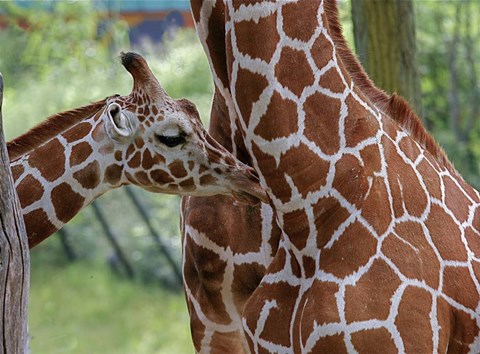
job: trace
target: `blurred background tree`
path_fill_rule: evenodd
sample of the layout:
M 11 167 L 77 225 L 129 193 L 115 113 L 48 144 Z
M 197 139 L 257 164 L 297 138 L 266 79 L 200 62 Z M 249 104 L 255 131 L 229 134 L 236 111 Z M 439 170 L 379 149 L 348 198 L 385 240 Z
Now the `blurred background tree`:
M 416 64 L 415 20 L 412 0 L 370 0 L 368 1 L 351 1 L 352 11 L 352 18 L 356 51 L 370 78 L 380 87 L 390 94 L 396 92 L 406 98 L 418 114 L 422 114 L 421 103 L 420 81 Z
M 55 235 L 32 251 L 32 279 L 30 317 L 31 344 L 33 353 L 193 353 L 189 332 L 188 318 L 183 295 L 175 286 L 175 276 L 146 224 L 138 214 L 124 190 L 118 190 L 104 196 L 97 202 L 134 273 L 133 280 L 128 280 L 116 254 L 91 208 L 85 209 L 66 227 L 71 254 L 67 253 L 60 237 Z M 132 49 L 131 27 L 114 8 L 128 1 L 21 1 L 0 2 L 0 69 L 5 77 L 4 123 L 8 140 L 54 113 L 88 103 L 116 93 L 129 94 L 133 82 L 117 59 L 119 52 Z M 413 0 L 413 19 L 416 23 L 417 54 L 415 67 L 420 75 L 422 117 L 464 177 L 476 187 L 480 188 L 479 91 L 479 69 L 475 59 L 480 57 L 480 3 L 476 1 L 436 2 Z M 187 97 L 196 103 L 203 119 L 209 116 L 212 84 L 208 63 L 193 29 L 189 28 L 164 36 L 161 43 L 146 41 L 135 49 L 145 55 L 158 79 L 173 98 Z M 179 266 L 181 250 L 179 231 L 179 197 L 148 194 L 135 189 L 151 217 L 151 222 Z M 353 49 L 354 39 L 351 11 L 352 1 L 339 1 L 341 18 L 346 36 Z M 169 1 L 152 1 L 137 3 L 158 4 Z M 188 9 L 188 2 L 176 1 L 182 6 Z M 105 10 L 105 3 L 116 5 Z

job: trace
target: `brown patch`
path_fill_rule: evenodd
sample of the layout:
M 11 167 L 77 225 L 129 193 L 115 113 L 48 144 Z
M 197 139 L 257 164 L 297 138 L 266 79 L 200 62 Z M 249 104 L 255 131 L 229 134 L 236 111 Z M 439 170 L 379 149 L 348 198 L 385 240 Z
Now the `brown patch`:
M 478 201 L 477 191 L 470 185 L 466 182 L 461 177 L 457 177 L 456 179 L 458 183 L 463 190 L 472 200 L 477 201 Z
M 105 171 L 104 178 L 104 182 L 108 183 L 112 185 L 117 185 L 120 181 L 122 175 L 122 171 L 123 169 L 121 165 L 117 165 L 115 164 L 107 167 Z
M 301 278 L 302 276 L 301 266 L 299 262 L 298 263 L 298 258 L 297 258 L 291 254 L 290 261 L 290 266 L 291 272 L 294 278 L 297 279 Z
M 139 136 L 140 137 L 137 137 L 134 141 L 134 143 L 137 149 L 141 149 L 144 145 L 145 143 L 143 138 Z
M 192 161 L 188 161 L 188 169 L 189 171 L 193 171 L 194 167 L 195 167 L 195 163 Z
M 436 310 L 439 330 L 439 334 L 438 353 L 447 353 L 447 349 L 449 348 L 449 341 L 453 341 L 453 336 L 451 335 L 453 328 L 454 323 L 453 318 L 454 315 L 449 304 L 443 298 L 439 296 L 437 299 L 437 305 Z M 468 350 L 463 351 L 456 351 L 459 352 L 468 352 Z
M 200 177 L 200 185 L 205 186 L 215 185 L 218 182 L 217 178 L 211 175 L 207 174 Z
M 248 328 L 255 333 L 259 317 L 264 307 L 266 301 L 272 300 L 276 301 L 276 306 L 270 309 L 268 318 L 262 332 L 262 339 L 280 345 L 287 347 L 291 346 L 290 339 L 290 323 L 298 294 L 298 287 L 292 286 L 284 282 L 269 284 L 262 283 L 249 300 L 245 306 L 243 317 L 246 321 Z M 281 294 L 281 296 L 275 296 L 275 294 Z
M 368 272 L 361 277 L 354 286 L 346 286 L 345 297 L 345 317 L 348 324 L 357 321 L 363 321 L 375 319 L 382 320 L 386 320 L 389 314 L 391 305 L 391 299 L 401 282 L 397 275 L 394 272 L 383 260 L 375 260 Z
M 337 354 L 348 353 L 343 335 L 337 334 L 329 336 L 322 337 L 318 340 L 310 352 L 314 353 L 333 353 Z
M 93 128 L 91 124 L 87 122 L 83 122 L 76 125 L 62 134 L 62 135 L 66 140 L 69 143 L 75 142 L 80 140 L 84 138 L 91 132 L 92 128 Z
M 188 172 L 185 169 L 182 161 L 176 161 L 167 166 L 172 175 L 177 178 L 183 178 L 188 176 Z
M 376 136 L 379 129 L 379 124 L 376 118 L 357 101 L 353 97 L 352 95 L 349 95 L 346 100 L 346 104 L 348 108 L 348 114 L 345 119 L 345 131 L 346 147 L 354 147 L 365 140 Z
M 84 201 L 84 197 L 77 193 L 66 183 L 62 183 L 54 188 L 51 192 L 51 197 L 52 203 L 54 207 L 57 218 L 62 222 L 66 223 L 82 209 Z
M 143 171 L 139 171 L 135 173 L 135 179 L 138 183 L 138 185 L 143 186 L 149 186 L 152 184 L 147 173 Z
M 255 135 L 258 135 L 266 140 L 271 141 L 277 138 L 286 137 L 298 131 L 298 123 L 297 106 L 293 101 L 283 98 L 276 90 L 272 96 L 266 112 L 254 130 Z M 276 129 L 272 129 L 271 124 L 276 121 L 280 116 L 287 118 L 280 124 L 276 124 Z
M 359 268 L 367 264 L 371 257 L 375 255 L 376 251 L 377 241 L 362 224 L 357 221 L 347 227 L 339 239 L 335 242 L 331 248 L 325 248 L 321 250 L 320 264 L 320 268 L 326 272 L 330 273 L 339 278 L 344 278 L 359 270 Z
M 193 178 L 191 177 L 183 181 L 178 184 L 181 188 L 182 186 L 182 190 L 187 191 L 191 191 L 195 190 L 195 182 Z
M 29 165 L 34 168 L 37 168 L 45 179 L 50 182 L 55 181 L 63 175 L 65 171 L 65 155 L 64 148 L 60 142 L 55 138 L 47 143 L 33 150 L 29 156 L 28 161 Z
M 190 198 L 188 211 L 183 212 L 188 224 L 193 226 L 200 232 L 204 233 L 211 241 L 220 246 L 225 248 L 230 247 L 233 253 L 240 253 L 257 252 L 262 246 L 262 232 L 261 227 L 252 227 L 252 225 L 261 225 L 262 223 L 260 208 L 245 203 L 235 204 L 232 197 L 223 195 L 198 198 Z M 271 233 L 273 239 L 277 238 L 278 243 L 278 227 Z M 244 235 L 248 238 L 248 242 L 244 242 L 244 237 L 238 237 L 238 235 Z M 272 252 L 276 252 L 276 247 L 272 246 Z M 217 220 L 222 220 L 221 224 Z
M 44 193 L 44 189 L 41 183 L 30 174 L 24 178 L 18 186 L 16 186 L 16 191 L 19 198 L 21 207 L 24 208 L 41 199 Z
M 339 126 L 339 121 L 338 119 L 340 115 L 341 103 L 338 99 L 329 97 L 321 93 L 317 92 L 306 99 L 303 108 L 305 112 L 305 129 L 304 131 L 305 137 L 315 143 L 323 153 L 331 155 L 336 153 L 339 149 L 340 145 Z
M 408 158 L 412 163 L 416 161 L 416 160 L 420 155 L 420 150 L 417 145 L 411 139 L 407 138 L 403 138 L 399 143 L 398 145 L 401 150 Z
M 316 267 L 316 262 L 314 258 L 313 257 L 305 256 L 306 255 L 302 256 L 302 266 L 304 270 L 306 279 L 307 278 L 310 278 L 314 276 L 315 275 Z
M 311 53 L 317 68 L 321 69 L 327 65 L 329 61 L 333 59 L 333 47 L 331 43 L 327 39 L 323 33 L 315 40 L 311 49 Z
M 140 166 L 141 162 L 141 155 L 140 151 L 136 151 L 136 153 L 130 158 L 128 162 L 128 166 L 131 168 L 137 168 Z
M 353 204 L 359 209 L 367 193 L 369 188 L 369 184 L 367 177 L 364 173 L 364 168 L 356 157 L 352 155 L 344 155 L 335 165 L 336 170 L 333 182 L 333 186 L 349 203 Z
M 29 243 L 29 247 L 32 248 L 39 243 L 52 234 L 57 230 L 55 226 L 50 222 L 48 216 L 44 210 L 40 209 L 37 209 L 24 215 L 24 220 L 26 228 L 26 232 L 28 237 Z
M 186 236 L 185 241 L 187 244 L 185 257 L 186 259 L 184 273 L 184 278 L 188 287 L 192 292 L 197 300 L 202 304 L 207 304 L 203 310 L 207 318 L 220 324 L 227 324 L 231 321 L 230 317 L 226 311 L 222 298 L 221 292 L 226 266 L 226 262 L 220 259 L 217 254 L 205 248 L 196 246 L 192 242 L 190 237 Z
M 307 60 L 305 53 L 288 47 L 284 47 L 281 52 L 280 58 L 275 68 L 275 76 L 280 84 L 291 90 L 295 95 L 300 96 L 302 93 L 305 87 L 310 86 L 314 83 L 314 76 L 311 68 Z
M 474 275 L 478 282 L 479 280 L 480 282 L 480 262 L 473 260 L 471 264 L 472 264 L 473 271 Z
M 130 145 L 129 146 L 126 151 L 125 159 L 127 159 L 127 161 L 136 150 L 135 146 L 132 144 Z
M 474 253 L 475 257 L 480 258 L 480 234 L 474 230 L 470 227 L 468 227 L 465 231 L 465 236 L 468 244 L 468 248 Z
M 155 162 L 154 156 L 152 154 L 149 149 L 145 149 L 144 153 L 143 151 L 142 163 L 142 167 L 144 170 L 148 170 L 152 168 L 154 166 Z
M 476 208 L 475 209 L 473 213 L 474 213 L 473 221 L 472 222 L 472 226 L 474 229 L 475 230 L 480 233 L 480 206 Z
M 374 174 L 374 172 L 380 172 L 382 167 L 381 162 L 380 150 L 378 145 L 369 145 L 364 148 L 360 151 L 360 155 L 364 163 L 364 167 L 366 175 L 370 176 Z
M 394 230 L 397 236 L 390 234 L 384 241 L 382 245 L 382 253 L 387 257 L 398 267 L 399 271 L 407 277 L 425 281 L 431 288 L 437 288 L 439 283 L 440 265 L 439 261 L 433 249 L 427 241 L 420 224 L 412 222 L 404 222 L 396 225 Z
M 421 217 L 427 207 L 428 202 L 426 193 L 423 188 L 412 166 L 406 163 L 399 155 L 397 149 L 389 139 L 383 138 L 382 142 L 384 146 L 385 154 L 387 162 L 387 172 L 394 202 L 394 209 L 396 217 L 403 215 L 403 204 L 408 212 L 411 216 Z
M 90 189 L 94 189 L 99 185 L 100 181 L 100 167 L 98 161 L 93 161 L 86 166 L 82 169 L 74 173 L 73 172 L 73 177 L 81 184 L 83 188 Z
M 398 353 L 398 351 L 391 334 L 387 329 L 383 328 L 379 328 L 377 329 L 373 329 L 363 330 L 352 334 L 352 343 L 354 347 L 358 353 L 375 353 L 390 354 L 394 354 Z
M 280 37 L 276 29 L 277 14 L 275 13 L 267 17 L 263 17 L 256 21 L 243 21 L 235 23 L 235 31 L 237 42 L 237 47 L 241 53 L 246 54 L 253 58 L 258 58 L 268 63 L 271 59 L 276 49 Z
M 233 55 L 232 56 L 233 51 L 232 42 L 232 38 L 231 34 L 233 30 L 229 29 L 226 31 L 225 38 L 225 43 L 226 53 L 228 53 L 228 55 L 226 55 L 226 67 L 228 71 L 229 72 L 225 72 L 226 84 L 224 84 L 224 87 L 229 87 L 230 83 L 228 80 L 230 79 L 230 73 L 232 73 L 234 59 L 235 59 Z M 227 17 L 229 17 L 228 10 L 227 12 Z M 217 72 L 217 70 L 214 71 Z M 212 61 L 213 63 L 213 58 Z
M 258 146 L 255 142 L 252 142 L 252 147 L 253 153 L 259 163 L 259 167 L 265 179 L 268 186 L 275 186 L 275 194 L 282 202 L 286 202 L 290 200 L 292 194 L 291 189 L 286 180 L 283 172 L 277 168 L 277 164 L 274 158 L 269 155 L 264 153 Z
M 21 165 L 16 165 L 12 167 L 11 166 L 12 176 L 15 182 L 22 174 L 23 174 L 25 170 L 23 166 Z
M 283 23 L 283 30 L 288 37 L 300 40 L 307 43 L 314 34 L 318 24 L 317 16 L 320 3 L 318 0 L 309 0 L 308 2 L 302 3 L 287 3 L 282 7 Z M 266 39 L 271 37 L 262 37 Z
M 460 310 L 454 310 L 453 315 L 451 321 L 452 327 L 452 332 L 453 332 L 450 336 L 450 341 L 448 347 L 448 353 L 470 353 L 471 351 L 470 346 L 478 335 L 480 329 L 477 325 L 476 320 L 466 313 Z
M 174 180 L 169 173 L 165 171 L 160 169 L 157 169 L 150 172 L 150 176 L 153 181 L 157 184 L 163 184 L 170 183 L 174 182 Z
M 239 68 L 235 89 L 236 100 L 240 109 L 241 117 L 247 126 L 249 125 L 250 117 L 252 109 L 252 105 L 259 99 L 261 94 L 268 85 L 266 78 L 259 74 L 254 73 L 246 69 Z
M 372 227 L 373 227 L 379 236 L 386 232 L 388 227 L 392 220 L 391 212 L 389 206 L 388 194 L 385 183 L 382 177 L 372 177 L 373 182 L 368 195 L 364 202 L 361 214 Z
M 221 81 L 224 87 L 229 87 L 227 68 L 227 62 L 226 53 L 229 52 L 225 46 L 229 42 L 226 38 L 225 29 L 225 15 L 229 12 L 225 10 L 225 5 L 221 2 L 216 2 L 216 3 L 211 15 L 208 20 L 208 36 L 206 39 L 206 43 L 211 60 L 213 69 Z
M 148 106 L 145 106 L 144 109 L 144 114 L 145 116 L 149 116 L 150 114 L 150 110 Z
M 103 124 L 97 124 L 93 130 L 91 135 L 92 137 L 95 142 L 99 142 L 103 140 L 105 136 L 105 128 Z
M 461 223 L 467 221 L 469 212 L 469 207 L 471 203 L 467 198 L 460 188 L 454 182 L 450 177 L 444 175 L 443 180 L 445 187 L 445 202 L 448 209 L 453 213 L 457 220 Z
M 338 228 L 350 215 L 349 211 L 341 206 L 339 202 L 334 198 L 330 197 L 326 197 L 320 199 L 313 207 L 313 211 L 315 219 L 315 223 L 317 230 L 317 247 L 321 248 L 330 240 L 334 233 Z
M 339 74 L 335 67 L 332 67 L 320 77 L 319 84 L 322 87 L 331 91 L 332 92 L 337 93 L 341 93 L 345 91 L 346 87 L 343 82 L 342 79 Z
M 315 327 L 315 323 L 318 325 L 322 325 L 330 323 L 340 323 L 340 318 L 337 305 L 336 296 L 339 289 L 337 284 L 328 282 L 324 282 L 316 279 L 309 290 L 304 296 L 299 306 L 299 313 L 303 314 L 299 319 L 302 332 L 305 333 L 311 333 Z M 308 336 L 303 336 L 303 345 L 305 345 Z
M 115 152 L 114 156 L 116 161 L 121 161 L 123 160 L 122 151 L 119 150 Z
M 467 261 L 468 258 L 466 249 L 461 239 L 461 234 L 459 228 L 452 218 L 438 205 L 432 204 L 431 209 L 425 224 L 428 229 L 433 242 L 440 254 L 443 260 Z
M 85 142 L 82 142 L 72 147 L 69 162 L 70 167 L 72 167 L 80 164 L 86 160 L 93 152 L 93 150 L 89 143 Z
M 284 248 L 279 248 L 272 263 L 269 266 L 268 271 L 270 274 L 274 274 L 282 271 L 285 267 L 287 256 L 286 252 Z
M 289 237 L 292 242 L 301 251 L 306 245 L 310 231 L 307 214 L 304 209 L 300 209 L 289 213 L 285 213 L 283 218 L 284 222 L 284 230 Z
M 98 151 L 100 155 L 107 155 L 113 153 L 114 149 L 114 148 L 113 144 L 107 143 L 100 147 L 100 149 Z
M 233 280 L 231 289 L 236 306 L 240 313 L 242 313 L 245 304 L 259 285 L 266 271 L 265 267 L 256 263 L 249 263 L 247 264 L 236 264 L 233 270 Z
M 447 266 L 444 270 L 444 280 L 443 291 L 445 294 L 466 307 L 470 309 L 475 310 L 478 305 L 479 299 L 479 294 L 471 277 L 468 268 L 464 267 L 453 267 Z
M 439 200 L 442 198 L 441 189 L 440 178 L 438 174 L 434 168 L 430 164 L 427 159 L 423 159 L 417 166 L 417 171 L 421 174 L 423 181 L 430 196 Z
M 291 147 L 285 154 L 281 156 L 279 167 L 279 171 L 274 173 L 284 173 L 290 176 L 294 184 L 302 195 L 305 198 L 309 192 L 319 191 L 323 185 L 325 185 L 329 167 L 329 162 L 322 159 L 305 145 L 303 142 L 297 147 Z M 276 185 L 269 185 L 269 186 L 276 195 Z
M 404 344 L 406 353 L 431 353 L 433 350 L 433 333 L 430 321 L 430 314 L 432 306 L 432 298 L 429 292 L 423 289 L 412 287 L 407 287 L 404 292 L 398 310 L 398 314 L 395 320 L 395 324 L 399 332 Z
M 383 129 L 386 134 L 391 140 L 392 141 L 396 141 L 397 134 L 399 133 L 398 125 L 394 122 L 391 120 L 387 119 L 383 119 L 382 124 L 383 122 Z
M 240 353 L 244 352 L 244 333 L 240 331 L 228 332 L 221 332 L 217 331 L 213 332 L 211 339 L 209 343 L 209 347 L 211 348 L 211 352 L 216 353 Z M 198 349 L 197 353 L 201 351 Z

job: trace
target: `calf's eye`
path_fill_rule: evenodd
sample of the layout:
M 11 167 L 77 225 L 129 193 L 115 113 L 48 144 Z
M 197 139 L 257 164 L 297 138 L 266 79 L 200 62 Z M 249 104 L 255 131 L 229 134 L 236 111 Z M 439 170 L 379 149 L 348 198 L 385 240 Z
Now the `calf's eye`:
M 159 142 L 167 146 L 168 147 L 174 147 L 185 143 L 186 141 L 185 136 L 183 135 L 172 136 L 160 135 L 156 135 L 157 138 Z

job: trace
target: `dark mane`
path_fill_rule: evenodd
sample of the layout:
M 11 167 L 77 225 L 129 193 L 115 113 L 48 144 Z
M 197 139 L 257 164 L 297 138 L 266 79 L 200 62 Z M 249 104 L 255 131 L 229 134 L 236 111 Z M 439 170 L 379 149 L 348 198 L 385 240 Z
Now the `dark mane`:
M 456 173 L 455 169 L 442 149 L 427 131 L 422 122 L 404 98 L 396 94 L 389 96 L 382 90 L 376 87 L 364 70 L 358 59 L 349 48 L 343 35 L 336 4 L 336 0 L 324 0 L 325 13 L 337 54 L 354 82 L 373 105 L 395 121 L 403 128 L 410 133 L 411 137 L 433 155 L 439 163 L 450 171 Z
M 39 124 L 22 135 L 8 142 L 7 147 L 10 159 L 12 161 L 37 147 L 62 132 L 66 130 L 81 120 L 91 116 L 102 108 L 105 104 L 107 99 L 106 99 L 92 103 L 89 105 L 56 114 L 51 116 Z

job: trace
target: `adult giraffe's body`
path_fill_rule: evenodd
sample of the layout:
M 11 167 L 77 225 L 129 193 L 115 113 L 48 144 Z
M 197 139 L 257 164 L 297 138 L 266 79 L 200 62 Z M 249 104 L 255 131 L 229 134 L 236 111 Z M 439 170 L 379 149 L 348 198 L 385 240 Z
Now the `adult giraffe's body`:
M 249 167 L 239 162 L 205 132 L 194 105 L 187 100 L 175 100 L 169 97 L 153 75 L 144 59 L 135 53 L 122 54 L 122 63 L 133 76 L 134 88 L 129 96 L 113 96 L 85 107 L 58 114 L 7 144 L 15 185 L 24 217 L 30 247 L 34 246 L 59 229 L 84 207 L 97 197 L 110 190 L 128 184 L 133 184 L 153 192 L 180 194 L 211 195 L 217 193 L 231 193 L 250 198 L 264 198 L 263 193 Z
M 480 353 L 480 195 L 460 177 L 405 103 L 398 97 L 388 97 L 373 86 L 348 48 L 340 32 L 334 0 L 299 2 L 191 2 L 198 32 L 211 63 L 216 88 L 210 129 L 213 136 L 241 159 L 255 167 L 270 196 L 282 234 L 275 224 L 270 207 L 242 207 L 237 215 L 224 197 L 189 198 L 184 201 L 184 275 L 195 346 L 198 352 L 361 353 Z M 199 209 L 207 205 L 211 217 L 201 218 Z M 219 214 L 225 218 L 219 227 L 216 218 Z

